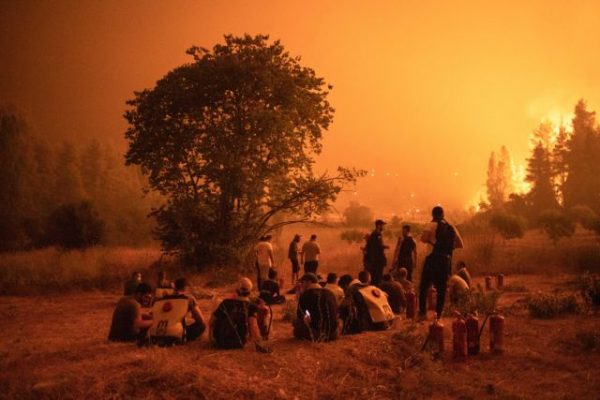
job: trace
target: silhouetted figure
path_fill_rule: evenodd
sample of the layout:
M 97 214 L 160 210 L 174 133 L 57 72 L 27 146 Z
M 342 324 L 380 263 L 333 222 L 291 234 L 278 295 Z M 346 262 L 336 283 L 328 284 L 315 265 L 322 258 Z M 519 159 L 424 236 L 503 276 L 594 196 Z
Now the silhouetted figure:
M 398 239 L 394 255 L 392 267 L 395 271 L 400 268 L 405 268 L 407 271 L 407 280 L 412 281 L 413 268 L 417 265 L 417 256 L 416 243 L 410 232 L 411 228 L 410 225 L 404 225 L 402 229 L 402 234 Z
M 451 269 L 451 260 L 454 249 L 463 247 L 463 241 L 455 227 L 449 224 L 444 218 L 444 212 L 441 206 L 435 206 L 432 211 L 432 220 L 426 227 L 421 237 L 421 241 L 427 244 L 429 252 L 425 259 L 420 285 L 419 296 L 419 317 L 425 319 L 427 305 L 426 301 L 428 289 L 433 284 L 437 290 L 437 299 L 436 310 L 438 318 L 441 317 L 444 306 L 446 292 L 447 282 Z
M 141 272 L 137 271 L 133 272 L 130 279 L 125 282 L 124 287 L 124 296 L 133 296 L 135 293 L 137 286 L 142 283 L 142 276 Z
M 142 283 L 136 287 L 134 293 L 130 296 L 124 296 L 119 300 L 113 313 L 111 325 L 108 337 L 109 341 L 133 341 L 138 340 L 145 335 L 148 328 L 152 325 L 152 321 L 149 315 L 142 314 L 142 305 L 151 303 L 152 290 L 149 285 Z
M 386 223 L 382 220 L 375 220 L 375 230 L 370 235 L 367 241 L 365 258 L 366 264 L 366 270 L 370 273 L 372 282 L 374 285 L 378 285 L 381 281 L 383 271 L 387 263 L 385 252 L 389 247 L 383 243 L 383 230 Z
M 269 272 L 268 279 L 263 284 L 262 288 L 260 292 L 260 298 L 265 301 L 265 303 L 270 305 L 277 304 L 281 304 L 285 302 L 285 297 L 280 294 L 280 287 L 277 281 L 277 277 L 278 275 L 276 270 L 272 269 Z
M 383 280 L 379 286 L 388 296 L 388 302 L 392 310 L 395 314 L 399 314 L 403 310 L 406 305 L 406 300 L 403 286 L 398 282 L 394 280 L 390 274 L 386 274 L 383 276 Z
M 298 279 L 300 269 L 299 254 L 300 250 L 299 247 L 299 243 L 302 237 L 298 234 L 296 234 L 293 239 L 290 243 L 288 250 L 288 257 L 291 263 L 292 268 L 291 283 L 294 284 Z
M 270 234 L 265 236 L 261 237 L 259 243 L 255 247 L 256 264 L 257 274 L 257 289 L 260 291 L 262 287 L 262 282 L 268 279 L 268 273 L 270 269 L 274 266 L 274 262 L 273 249 L 271 242 L 272 237 Z
M 312 234 L 309 241 L 305 242 L 302 248 L 301 256 L 304 267 L 304 273 L 311 273 L 316 274 L 319 264 L 319 256 L 321 252 L 319 244 L 317 242 L 317 235 Z
M 323 288 L 319 285 L 316 275 L 307 272 L 300 280 L 302 284 L 302 291 L 298 300 L 297 317 L 293 324 L 294 326 L 293 332 L 295 337 L 299 339 L 305 339 L 313 341 L 331 341 L 337 339 L 338 333 L 338 323 L 337 318 L 338 312 L 338 308 L 335 297 L 331 291 Z

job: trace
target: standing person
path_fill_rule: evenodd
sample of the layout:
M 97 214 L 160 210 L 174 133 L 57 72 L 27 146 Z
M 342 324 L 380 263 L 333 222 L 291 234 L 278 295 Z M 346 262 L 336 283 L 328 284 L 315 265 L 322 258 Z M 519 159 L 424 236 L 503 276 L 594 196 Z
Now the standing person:
M 304 268 L 304 273 L 312 273 L 316 275 L 319 264 L 320 247 L 316 240 L 318 235 L 312 234 L 309 241 L 305 242 L 302 248 L 301 257 Z
M 414 267 L 417 265 L 417 256 L 416 243 L 411 234 L 411 229 L 410 225 L 404 225 L 402 229 L 402 233 L 398 240 L 394 254 L 394 259 L 392 265 L 393 269 L 405 268 L 407 271 L 407 279 L 412 282 L 412 275 Z
M 262 236 L 255 248 L 256 263 L 257 273 L 257 287 L 260 292 L 262 287 L 262 283 L 268 279 L 268 274 L 269 270 L 273 267 L 274 263 L 273 248 L 271 242 L 272 236 L 270 235 Z
M 426 227 L 421 236 L 421 241 L 428 245 L 428 254 L 425 259 L 421 279 L 419 293 L 419 318 L 424 319 L 426 315 L 426 305 L 427 291 L 432 284 L 437 288 L 437 302 L 436 306 L 437 318 L 441 317 L 444 306 L 447 285 L 447 281 L 451 271 L 451 260 L 454 249 L 463 247 L 463 241 L 456 228 L 448 223 L 444 218 L 444 211 L 442 207 L 437 206 L 432 209 L 432 220 Z
M 299 243 L 302 237 L 298 234 L 295 234 L 294 238 L 290 243 L 288 250 L 288 257 L 290 260 L 292 268 L 292 277 L 291 283 L 294 284 L 298 279 L 300 267 L 298 256 L 300 251 L 299 247 Z
M 387 263 L 385 252 L 389 247 L 383 243 L 383 230 L 386 223 L 382 220 L 379 219 L 375 221 L 375 229 L 369 236 L 366 247 L 366 270 L 370 273 L 372 284 L 376 286 L 381 282 L 383 271 Z

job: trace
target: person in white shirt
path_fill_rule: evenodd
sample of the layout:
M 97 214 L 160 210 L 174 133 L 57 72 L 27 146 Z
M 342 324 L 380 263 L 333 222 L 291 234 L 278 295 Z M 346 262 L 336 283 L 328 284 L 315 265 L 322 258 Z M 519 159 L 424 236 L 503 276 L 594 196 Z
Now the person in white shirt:
M 313 233 L 308 241 L 303 244 L 301 254 L 301 260 L 304 266 L 304 272 L 316 274 L 319 264 L 320 247 L 316 240 L 317 236 Z
M 268 275 L 270 268 L 272 268 L 274 264 L 273 248 L 271 243 L 272 237 L 271 235 L 262 236 L 259 242 L 255 247 L 256 264 L 257 272 L 257 288 L 260 290 L 262 286 L 262 283 L 268 279 Z

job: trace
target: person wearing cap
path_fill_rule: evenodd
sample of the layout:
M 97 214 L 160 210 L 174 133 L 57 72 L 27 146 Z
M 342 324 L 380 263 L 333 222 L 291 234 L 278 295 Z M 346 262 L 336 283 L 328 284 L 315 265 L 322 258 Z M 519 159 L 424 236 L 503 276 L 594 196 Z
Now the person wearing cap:
M 259 343 L 261 336 L 258 324 L 259 307 L 250 300 L 250 295 L 253 285 L 249 278 L 243 277 L 239 281 L 234 298 L 224 299 L 213 313 L 211 318 L 209 331 L 211 342 L 218 348 L 226 349 L 243 348 L 249 340 L 257 344 Z
M 300 269 L 299 256 L 300 249 L 299 248 L 299 243 L 302 237 L 298 234 L 295 234 L 294 239 L 290 242 L 288 250 L 288 257 L 290 260 L 292 268 L 292 276 L 291 281 L 293 285 L 298 279 Z
M 419 319 L 423 320 L 426 316 L 427 296 L 427 292 L 433 283 L 437 291 L 436 313 L 438 318 L 441 317 L 445 301 L 447 285 L 447 281 L 450 275 L 453 251 L 458 248 L 463 248 L 463 241 L 457 229 L 446 221 L 444 217 L 444 211 L 442 207 L 437 206 L 432 209 L 432 220 L 425 228 L 421 237 L 421 241 L 427 244 L 427 254 L 424 262 L 419 289 Z
M 272 237 L 270 234 L 265 236 L 261 237 L 259 243 L 255 247 L 256 264 L 257 272 L 257 289 L 260 291 L 262 287 L 262 283 L 268 279 L 268 272 L 274 265 L 273 247 L 271 243 Z
M 319 265 L 320 247 L 317 241 L 317 235 L 312 234 L 309 241 L 305 242 L 302 247 L 301 255 L 301 259 L 304 266 L 304 273 L 312 273 L 316 274 Z
M 332 341 L 337 339 L 338 333 L 338 306 L 334 294 L 330 291 L 321 287 L 318 283 L 318 279 L 316 275 L 312 273 L 307 273 L 301 277 L 300 281 L 302 286 L 297 308 L 297 317 L 293 324 L 293 333 L 295 338 L 314 341 Z
M 382 220 L 379 219 L 375 221 L 375 229 L 369 236 L 366 246 L 366 253 L 365 257 L 366 265 L 366 270 L 370 273 L 372 284 L 377 286 L 381 281 L 383 271 L 387 263 L 387 260 L 384 251 L 390 247 L 383 243 L 383 230 L 386 223 Z

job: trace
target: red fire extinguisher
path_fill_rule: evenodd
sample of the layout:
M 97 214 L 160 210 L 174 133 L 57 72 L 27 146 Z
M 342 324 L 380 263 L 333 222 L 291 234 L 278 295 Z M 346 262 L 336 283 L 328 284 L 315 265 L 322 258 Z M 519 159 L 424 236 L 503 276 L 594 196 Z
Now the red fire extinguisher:
M 444 325 L 437 319 L 430 325 L 429 332 L 429 341 L 431 350 L 435 354 L 442 354 L 444 351 Z
M 492 277 L 490 276 L 486 276 L 485 279 L 485 284 L 486 290 L 492 290 Z
M 436 288 L 432 286 L 432 287 L 429 288 L 428 293 L 427 299 L 428 305 L 428 310 L 433 311 L 437 310 L 436 309 L 437 303 L 437 292 Z
M 466 319 L 465 324 L 466 322 L 467 349 L 468 355 L 476 355 L 479 353 L 480 347 L 479 322 L 478 318 L 473 314 L 469 314 Z
M 455 313 L 456 318 L 453 322 L 452 326 L 453 336 L 453 355 L 454 359 L 458 360 L 462 360 L 466 359 L 467 353 L 467 332 L 466 323 L 462 316 L 459 312 Z
M 504 317 L 495 312 L 489 318 L 490 323 L 490 327 L 489 331 L 490 335 L 490 351 L 494 353 L 500 353 L 504 352 Z
M 504 280 L 504 275 L 502 274 L 498 274 L 496 277 L 496 286 L 498 290 L 501 290 L 503 288 Z
M 417 298 L 415 293 L 414 290 L 410 289 L 406 294 L 406 318 L 409 319 L 414 319 L 416 315 L 417 303 Z

